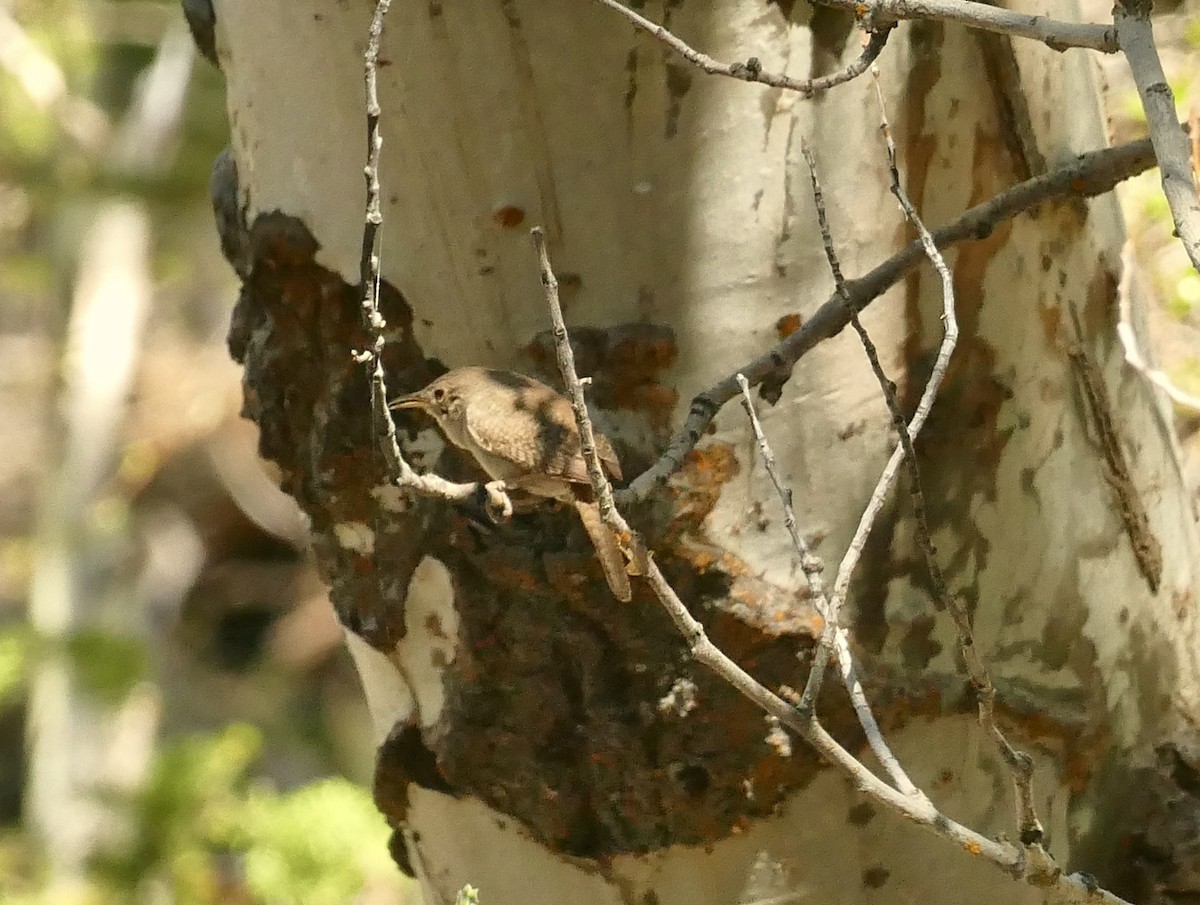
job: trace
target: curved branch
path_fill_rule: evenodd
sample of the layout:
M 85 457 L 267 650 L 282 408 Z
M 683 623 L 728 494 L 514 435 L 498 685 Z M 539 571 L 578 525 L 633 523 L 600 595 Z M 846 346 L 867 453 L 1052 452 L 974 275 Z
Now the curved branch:
M 806 98 L 849 81 L 866 71 L 883 50 L 894 23 L 887 22 L 870 29 L 870 36 L 860 57 L 839 71 L 816 79 L 800 80 L 781 74 L 764 71 L 758 57 L 751 57 L 746 62 L 726 63 L 717 60 L 689 45 L 664 26 L 650 20 L 616 0 L 595 0 L 600 4 L 621 14 L 634 25 L 679 54 L 705 73 L 725 76 L 745 81 L 798 92 Z

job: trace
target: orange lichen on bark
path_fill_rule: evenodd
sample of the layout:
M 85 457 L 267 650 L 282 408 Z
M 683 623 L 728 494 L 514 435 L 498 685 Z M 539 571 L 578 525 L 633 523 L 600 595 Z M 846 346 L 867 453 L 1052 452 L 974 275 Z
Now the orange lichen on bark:
M 779 318 L 775 324 L 775 328 L 777 335 L 781 340 L 786 338 L 797 331 L 803 325 L 803 320 L 798 313 L 790 313 Z

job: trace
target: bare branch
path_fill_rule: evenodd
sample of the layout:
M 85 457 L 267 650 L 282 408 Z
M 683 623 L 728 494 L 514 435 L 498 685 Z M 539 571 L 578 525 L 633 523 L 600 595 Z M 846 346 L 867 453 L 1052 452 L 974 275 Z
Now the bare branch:
M 753 404 L 749 384 L 741 373 L 736 375 L 742 394 L 742 405 L 749 419 L 767 472 L 780 498 L 784 510 L 785 524 L 798 555 L 812 595 L 820 611 L 827 607 L 827 595 L 822 577 L 823 563 L 813 552 L 798 528 L 794 512 L 792 491 L 782 483 L 777 471 L 774 457 Z
M 361 311 L 364 327 L 372 345 L 365 352 L 356 354 L 356 359 L 370 366 L 372 421 L 377 446 L 383 453 L 387 471 L 397 486 L 425 495 L 455 501 L 484 497 L 488 511 L 501 517 L 511 514 L 511 502 L 498 481 L 483 485 L 453 483 L 435 474 L 416 474 L 400 452 L 394 422 L 390 412 L 381 355 L 384 345 L 384 329 L 386 325 L 378 306 L 380 271 L 375 245 L 382 218 L 380 203 L 379 163 L 382 142 L 377 82 L 377 66 L 384 21 L 391 0 L 376 0 L 364 57 L 367 134 L 367 159 L 364 171 L 367 195 L 360 267 L 362 296 Z
M 881 781 L 830 736 L 811 712 L 805 714 L 759 683 L 719 649 L 707 637 L 702 625 L 692 616 L 651 557 L 645 560 L 645 574 L 648 582 L 688 644 L 692 656 L 778 720 L 801 735 L 830 762 L 850 775 L 856 787 L 916 822 L 935 830 L 968 850 L 985 855 L 1003 867 L 1018 869 L 1021 855 L 1012 846 L 989 839 L 940 815 L 924 796 L 907 796 Z M 594 444 L 594 431 L 587 411 L 583 385 L 575 369 L 572 351 L 542 230 L 537 226 L 531 232 L 538 255 L 545 294 L 554 327 L 556 352 L 561 374 L 571 400 L 577 425 L 584 440 L 583 452 L 596 498 L 609 500 L 607 521 L 622 533 L 633 533 L 612 500 L 611 487 L 602 469 Z
M 885 469 L 839 569 L 833 597 L 828 601 L 823 615 L 826 621 L 801 702 L 801 707 L 814 707 L 831 656 L 836 654 L 844 682 L 855 697 L 854 687 L 861 689 L 854 672 L 846 631 L 840 624 L 840 610 L 849 581 L 870 531 L 894 482 L 897 468 Z M 895 388 L 884 372 L 875 347 L 847 296 L 844 279 L 829 228 L 823 193 L 811 152 L 806 143 L 802 143 L 802 153 L 808 166 L 820 233 L 829 266 L 835 282 L 835 296 L 841 300 L 866 352 L 873 371 L 881 385 L 894 423 L 905 437 L 904 417 L 895 398 Z M 744 394 L 749 392 L 745 380 L 741 378 Z
M 1200 273 L 1200 201 L 1192 171 L 1188 139 L 1176 117 L 1174 96 L 1162 68 L 1152 31 L 1149 0 L 1118 0 L 1114 10 L 1114 19 L 1118 43 L 1127 60 L 1142 103 L 1159 168 L 1162 185 L 1178 235 L 1195 269 Z
M 1018 184 L 967 211 L 932 234 L 935 245 L 941 250 L 967 240 L 986 238 L 997 225 L 1044 203 L 1074 197 L 1090 197 L 1111 191 L 1115 185 L 1155 165 L 1155 159 L 1149 138 L 1116 147 L 1090 152 L 1050 172 Z M 676 472 L 722 407 L 740 393 L 735 373 L 742 372 L 753 387 L 769 380 L 777 387 L 787 379 L 796 363 L 819 343 L 836 335 L 850 322 L 845 301 L 835 292 L 798 330 L 768 351 L 693 398 L 687 417 L 657 461 L 617 495 L 618 502 L 641 499 Z M 853 310 L 860 311 L 890 288 L 924 258 L 923 245 L 918 239 L 862 277 L 845 282 L 845 296 Z
M 1036 15 L 1028 15 L 970 0 L 816 0 L 821 5 L 844 9 L 858 16 L 866 16 L 878 23 L 888 20 L 931 19 L 953 22 L 972 28 L 1038 40 L 1057 52 L 1079 47 L 1113 54 L 1118 49 L 1114 27 L 1100 24 L 1063 22 Z
M 799 558 L 816 606 L 828 626 L 829 603 L 821 576 L 823 564 L 814 554 L 797 527 L 790 488 L 783 484 L 776 468 L 774 456 L 754 406 L 748 382 L 739 374 L 738 379 L 742 392 L 742 403 L 749 419 L 767 472 L 781 501 L 784 511 L 785 523 Z M 885 741 L 857 676 L 846 634 L 835 632 L 829 641 L 835 646 L 844 681 L 860 724 L 874 753 L 898 790 L 907 795 L 921 795 Z M 819 685 L 811 691 L 807 687 L 799 708 L 815 715 L 816 695 Z M 810 683 L 816 671 L 810 672 Z
M 1118 48 L 1114 27 L 1100 24 L 1066 22 L 1016 12 L 970 0 L 817 0 L 821 5 L 844 9 L 871 23 L 872 28 L 882 28 L 897 20 L 932 19 L 954 22 L 974 28 L 1037 40 L 1058 51 L 1081 47 L 1113 54 Z M 674 49 L 706 72 L 802 91 L 801 83 L 784 76 L 769 75 L 759 72 L 754 58 L 746 63 L 723 64 L 693 49 L 662 26 L 652 22 L 615 0 L 597 0 L 602 4 L 621 13 L 634 23 Z
M 1028 869 L 1024 851 L 1007 842 L 990 839 L 940 813 L 924 794 L 907 795 L 888 785 L 864 766 L 826 731 L 811 711 L 799 709 L 762 685 L 710 641 L 701 623 L 692 616 L 651 557 L 645 556 L 639 564 L 647 581 L 686 642 L 692 657 L 804 739 L 829 763 L 844 773 L 860 792 L 972 854 L 981 855 L 1011 875 L 1024 878 L 1052 892 L 1055 900 L 1066 905 L 1129 905 L 1085 876 L 1052 872 L 1032 874 Z M 574 358 L 557 293 L 557 287 L 541 228 L 531 230 L 537 252 L 546 299 L 554 327 L 557 360 L 581 435 L 590 480 L 597 500 L 608 500 L 606 522 L 625 537 L 623 552 L 633 558 L 629 548 L 638 541 L 614 502 L 610 485 L 602 470 L 594 442 L 594 432 L 587 410 L 583 384 L 575 369 Z
M 568 391 L 581 437 L 582 451 L 602 517 L 609 521 L 614 509 L 612 488 L 605 475 L 597 452 L 594 430 L 587 411 L 583 386 L 576 373 L 573 350 L 570 344 L 558 296 L 558 285 L 550 264 L 544 232 L 539 226 L 530 230 L 539 262 L 540 274 L 552 320 L 558 364 Z
M 1200 413 L 1200 398 L 1177 387 L 1161 369 L 1151 367 L 1141 353 L 1132 323 L 1131 310 L 1131 286 L 1134 269 L 1133 240 L 1127 240 L 1122 251 L 1121 261 L 1122 267 L 1118 290 L 1119 318 L 1117 332 L 1123 347 L 1126 362 L 1167 394 L 1176 405 Z
M 758 57 L 751 57 L 746 62 L 723 63 L 692 47 L 665 27 L 650 20 L 616 0 L 595 0 L 600 4 L 621 14 L 636 26 L 679 54 L 705 73 L 712 75 L 720 75 L 797 92 L 807 98 L 853 79 L 864 72 L 883 50 L 894 24 L 889 22 L 871 30 L 870 37 L 860 57 L 838 72 L 816 79 L 798 80 L 786 75 L 764 71 Z
M 1032 787 L 1033 760 L 1027 754 L 1014 748 L 996 723 L 994 705 L 996 692 L 987 669 L 975 644 L 969 616 L 961 599 L 950 592 L 936 555 L 930 532 L 913 441 L 917 432 L 906 429 L 901 415 L 896 422 L 908 470 L 918 545 L 923 555 L 935 598 L 951 615 L 958 636 L 959 650 L 977 699 L 979 721 L 985 732 L 991 736 L 1001 758 L 1013 775 L 1019 838 L 1028 855 L 1027 870 L 1039 876 L 1056 869 L 1042 845 L 1043 829 L 1035 811 Z M 873 73 L 881 115 L 881 130 L 885 140 L 893 192 L 909 220 L 917 229 L 926 252 L 941 277 L 945 334 L 930 378 L 913 421 L 923 421 L 944 376 L 957 336 L 952 276 L 934 241 L 902 187 L 884 99 L 877 72 Z M 884 393 L 891 396 L 888 408 L 897 412 L 893 387 L 884 379 Z

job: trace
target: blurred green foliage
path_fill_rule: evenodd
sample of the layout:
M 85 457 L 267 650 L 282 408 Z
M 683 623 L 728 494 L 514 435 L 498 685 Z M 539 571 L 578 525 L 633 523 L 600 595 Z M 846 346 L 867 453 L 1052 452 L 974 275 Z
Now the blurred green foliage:
M 119 636 L 94 630 L 73 633 L 65 640 L 66 651 L 74 667 L 74 672 L 82 687 L 102 700 L 111 703 L 120 702 L 147 673 L 148 658 L 144 642 L 140 639 Z
M 116 703 L 122 700 L 147 673 L 149 659 L 142 641 L 93 630 L 77 632 L 68 636 L 61 645 L 40 637 L 26 623 L 0 628 L 0 706 L 11 703 L 25 692 L 29 675 L 40 658 L 55 652 L 65 653 L 71 664 L 73 673 L 82 688 L 108 703 Z
M 171 743 L 159 753 L 144 789 L 127 801 L 109 800 L 130 822 L 122 845 L 95 860 L 87 889 L 75 901 L 82 905 L 132 905 L 167 902 L 177 905 L 223 905 L 229 903 L 284 905 L 338 905 L 351 902 L 371 879 L 389 881 L 394 890 L 389 901 L 398 901 L 398 875 L 387 851 L 389 829 L 365 790 L 343 779 L 327 779 L 281 794 L 252 780 L 263 740 L 257 729 L 235 723 L 212 735 L 192 735 Z M 43 893 L 36 851 L 18 834 L 0 838 L 0 905 L 65 905 L 60 892 Z
M 1194 48 L 1200 49 L 1200 16 L 1195 16 L 1185 25 L 1185 38 L 1188 44 Z
M 22 624 L 0 630 L 0 707 L 10 704 L 23 691 L 28 673 L 32 650 L 32 631 Z
M 340 779 L 326 779 L 281 797 L 261 790 L 251 794 L 245 805 L 242 839 L 246 852 L 246 877 L 249 888 L 260 900 L 301 905 L 334 905 L 347 901 L 362 885 L 367 875 L 396 871 L 386 848 L 390 830 L 364 789 Z
M 31 83 L 0 67 L 0 316 L 9 332 L 56 337 L 68 298 L 78 233 L 95 200 L 120 193 L 146 203 L 153 222 L 155 287 L 172 284 L 182 306 L 169 323 L 210 330 L 202 304 L 197 304 L 196 242 L 216 243 L 206 196 L 211 162 L 228 140 L 223 78 L 206 60 L 196 56 L 181 117 L 160 159 L 132 172 L 113 164 L 114 137 L 133 120 L 131 102 L 168 29 L 183 22 L 178 0 L 11 0 L 2 10 L 52 65 Z M 167 720 L 149 775 L 135 794 L 96 791 L 114 816 L 106 847 L 69 899 L 58 889 L 47 891 L 47 863 L 36 841 L 19 826 L 0 827 L 0 905 L 124 905 L 131 902 L 151 905 L 334 905 L 364 900 L 364 884 L 389 888 L 388 902 L 401 900 L 401 878 L 388 853 L 389 828 L 362 787 L 341 779 L 325 779 L 279 792 L 261 778 L 269 772 L 308 776 L 330 769 L 331 758 L 319 747 L 329 729 L 314 712 L 280 717 L 295 737 L 236 723 L 209 733 L 170 737 L 181 730 L 179 715 Z M 156 679 L 145 642 L 88 628 L 51 641 L 15 619 L 0 625 L 0 715 L 24 717 L 30 680 L 46 657 L 64 657 L 77 686 L 115 706 L 139 683 Z M 31 542 L 27 535 L 0 537 L 0 575 L 28 577 Z M 79 110 L 95 114 L 101 139 L 90 143 L 79 138 Z M 47 105 L 43 89 L 53 88 L 61 76 L 60 100 Z M 15 766 L 7 780 L 22 779 Z M 156 316 L 165 320 L 160 296 Z
M 190 736 L 172 743 L 159 755 L 146 786 L 129 805 L 134 828 L 129 844 L 96 862 L 96 876 L 102 905 L 155 900 L 154 890 L 168 892 L 167 900 L 180 905 L 214 905 L 228 901 L 275 903 L 282 905 L 337 905 L 351 901 L 369 877 L 395 873 L 387 848 L 389 829 L 365 790 L 342 779 L 325 779 L 282 795 L 251 780 L 263 738 L 255 728 L 236 723 L 211 736 Z

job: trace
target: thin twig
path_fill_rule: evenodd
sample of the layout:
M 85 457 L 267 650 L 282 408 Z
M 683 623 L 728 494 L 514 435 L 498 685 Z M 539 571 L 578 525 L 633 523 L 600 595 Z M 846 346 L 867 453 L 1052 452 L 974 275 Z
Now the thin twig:
M 496 481 L 485 485 L 453 483 L 433 473 L 417 474 L 400 452 L 394 421 L 390 412 L 382 360 L 385 322 L 379 310 L 378 293 L 380 276 L 379 261 L 375 246 L 382 219 L 380 200 L 379 164 L 382 141 L 377 83 L 377 66 L 384 21 L 391 0 L 377 0 L 370 27 L 364 58 L 367 135 L 367 157 L 364 173 L 366 185 L 366 204 L 360 266 L 362 321 L 371 346 L 364 352 L 354 354 L 357 360 L 370 366 L 372 424 L 377 448 L 383 452 L 387 473 L 397 486 L 425 495 L 452 501 L 462 501 L 484 497 L 489 512 L 502 516 L 512 512 L 511 501 Z
M 558 294 L 558 283 L 551 267 L 544 232 L 540 227 L 533 227 L 531 235 L 539 263 L 540 275 L 551 316 L 558 364 L 565 380 L 569 373 L 574 381 L 566 383 L 581 438 L 581 449 L 602 517 L 608 522 L 615 509 L 612 488 L 605 475 L 597 452 L 594 430 L 588 415 L 583 387 L 576 373 L 573 350 L 570 344 Z
M 1118 49 L 1114 27 L 1095 23 L 1082 23 L 1058 21 L 1043 16 L 1025 14 L 970 0 L 815 0 L 821 5 L 844 9 L 878 24 L 890 19 L 901 20 L 911 19 L 948 21 L 987 31 L 1028 38 L 1039 41 L 1056 51 L 1078 48 L 1114 53 Z
M 1132 323 L 1131 305 L 1132 281 L 1135 266 L 1132 240 L 1127 240 L 1123 248 L 1121 258 L 1121 274 L 1118 286 L 1119 320 L 1116 330 L 1122 344 L 1126 362 L 1167 394 L 1176 405 L 1200 413 L 1200 397 L 1190 394 L 1176 386 L 1165 372 L 1151 366 L 1142 355 Z
M 1012 844 L 988 838 L 940 813 L 927 797 L 904 795 L 873 774 L 829 734 L 811 711 L 805 713 L 762 685 L 710 641 L 700 622 L 693 617 L 659 569 L 654 559 L 646 556 L 641 564 L 647 581 L 688 645 L 691 656 L 765 711 L 798 734 L 828 762 L 845 774 L 860 792 L 970 853 L 984 857 L 1012 876 L 1023 877 L 1056 894 L 1056 900 L 1067 905 L 1129 905 L 1123 900 L 1096 886 L 1095 882 L 1085 875 L 1046 874 L 1033 877 L 1027 872 L 1024 852 Z M 581 382 L 575 370 L 573 354 L 557 296 L 556 283 L 540 229 L 533 230 L 547 302 L 555 328 L 556 353 L 563 382 L 568 391 L 581 436 L 594 436 Z M 596 499 L 611 498 L 611 487 L 603 472 L 593 443 L 583 447 Z M 606 522 L 627 536 L 633 533 L 616 505 L 611 506 Z
M 823 563 L 812 551 L 807 541 L 799 531 L 794 512 L 792 491 L 782 483 L 775 466 L 775 460 L 753 403 L 749 384 L 743 375 L 738 373 L 737 377 L 742 393 L 742 405 L 749 419 L 767 472 L 782 502 L 786 527 L 796 550 L 812 596 L 823 617 L 827 603 L 827 595 L 822 577 Z
M 902 415 L 896 422 L 909 474 L 918 545 L 923 555 L 935 598 L 951 615 L 958 636 L 959 650 L 977 699 L 979 723 L 994 743 L 1001 758 L 1013 776 L 1019 838 L 1027 854 L 1027 870 L 1039 876 L 1056 869 L 1042 845 L 1044 832 L 1036 813 L 1032 788 L 1033 762 L 1029 755 L 1014 748 L 996 722 L 994 705 L 996 693 L 986 666 L 975 644 L 969 616 L 961 599 L 950 592 L 936 555 L 930 532 L 913 441 L 918 431 L 905 428 Z M 923 408 L 928 412 L 946 371 L 958 334 L 952 276 L 927 229 L 904 191 L 900 180 L 895 150 L 877 70 L 872 71 L 881 114 L 881 129 L 885 142 L 893 192 L 909 220 L 918 231 L 927 254 L 941 277 L 945 334 L 932 373 L 913 420 L 916 425 Z M 890 392 L 885 379 L 885 396 Z M 888 408 L 895 405 L 894 394 Z
M 830 230 L 822 191 L 811 152 L 803 143 L 802 152 L 808 165 L 819 229 L 827 259 L 835 284 L 835 294 L 844 304 L 851 324 L 858 334 L 872 369 L 881 387 L 886 404 L 899 437 L 899 443 L 880 478 L 839 568 L 821 641 L 810 672 L 802 701 L 803 706 L 814 706 L 832 651 L 836 651 L 844 682 L 847 677 L 847 665 L 842 650 L 848 650 L 845 630 L 840 624 L 840 613 L 851 579 L 871 530 L 894 484 L 898 472 L 899 456 L 908 462 L 914 505 L 920 524 L 926 523 L 924 500 L 912 445 L 912 436 L 920 430 L 925 418 L 914 418 L 913 430 L 910 434 L 896 395 L 896 388 L 883 369 L 876 347 L 847 297 L 846 286 Z M 923 400 L 932 403 L 956 342 L 957 328 L 953 320 L 953 296 L 951 291 L 946 336 Z M 893 192 L 898 184 L 898 175 L 893 168 Z
M 1029 15 L 969 0 L 816 0 L 821 5 L 844 9 L 875 27 L 885 27 L 890 21 L 912 19 L 935 19 L 954 22 L 973 28 L 1037 40 L 1058 51 L 1079 47 L 1113 54 L 1118 49 L 1114 26 L 1091 23 L 1063 22 L 1036 15 Z M 750 81 L 759 81 L 779 87 L 801 89 L 783 82 L 794 81 L 782 76 L 772 76 L 770 80 L 742 71 L 751 68 L 751 64 L 722 64 L 693 49 L 666 29 L 642 17 L 615 0 L 597 0 L 602 4 L 619 12 L 707 72 L 718 73 Z
M 774 456 L 754 406 L 748 382 L 739 374 L 743 407 L 750 421 L 764 465 L 782 504 L 786 526 L 808 582 L 813 601 L 828 626 L 829 603 L 821 575 L 823 565 L 798 529 L 794 512 L 792 491 L 782 482 L 776 467 Z M 885 741 L 857 676 L 846 634 L 835 632 L 832 640 L 852 704 L 872 750 L 898 790 L 906 795 L 917 796 L 923 794 L 912 782 Z M 799 707 L 815 714 L 815 690 L 810 697 L 808 688 Z
M 706 74 L 723 76 L 797 92 L 806 98 L 851 80 L 864 72 L 883 50 L 894 24 L 889 22 L 871 30 L 870 37 L 860 57 L 838 72 L 817 79 L 799 80 L 786 75 L 764 71 L 758 57 L 751 57 L 746 62 L 726 63 L 717 60 L 689 45 L 664 26 L 654 22 L 616 0 L 595 0 L 600 4 L 621 14 L 632 23 L 683 57 Z
M 1176 117 L 1174 95 L 1166 79 L 1154 40 L 1150 18 L 1151 0 L 1118 0 L 1114 10 L 1114 20 L 1119 46 L 1126 58 L 1141 100 L 1159 168 L 1162 186 L 1177 233 L 1195 269 L 1200 273 L 1200 201 L 1192 171 L 1188 139 Z
M 819 649 L 814 659 L 802 701 L 806 706 L 813 706 L 832 650 L 837 654 L 844 682 L 850 681 L 849 649 L 845 630 L 840 624 L 840 611 L 850 580 L 870 531 L 894 482 L 896 469 L 885 469 L 839 569 Z M 828 263 L 835 282 L 835 294 L 845 305 L 851 324 L 859 336 L 873 372 L 881 386 L 889 412 L 900 437 L 898 451 L 911 452 L 911 438 L 896 396 L 895 387 L 884 371 L 876 348 L 855 310 L 848 300 L 845 282 L 831 234 L 822 190 L 811 151 L 806 143 L 802 143 L 802 153 L 808 165 L 819 229 Z M 945 362 L 939 354 L 940 372 L 936 367 L 931 379 L 935 383 L 931 391 L 927 386 L 926 397 L 932 402 L 956 340 L 956 328 L 947 331 Z M 924 504 L 918 481 L 914 497 L 923 514 Z M 919 432 L 922 422 L 914 420 L 915 429 Z M 954 327 L 952 319 L 947 328 Z
M 840 624 L 840 611 L 850 580 L 870 531 L 894 482 L 896 469 L 885 469 L 839 569 L 828 605 L 826 621 L 802 699 L 802 706 L 814 707 L 831 651 L 836 653 L 843 679 L 848 688 L 860 687 L 854 673 L 846 632 Z M 873 371 L 883 391 L 887 406 L 900 438 L 899 450 L 909 457 L 912 453 L 912 440 L 896 396 L 896 388 L 884 371 L 876 348 L 854 308 L 848 301 L 845 282 L 831 234 L 822 190 L 811 151 L 806 143 L 802 143 L 802 153 L 808 165 L 819 229 L 828 263 L 835 282 L 835 293 L 845 305 L 851 324 L 859 336 Z M 951 293 L 951 313 L 943 348 L 924 398 L 931 403 L 943 376 L 956 340 L 957 330 L 953 322 Z M 924 503 L 914 457 L 910 457 L 914 503 L 924 521 Z M 878 744 L 893 761 L 890 750 L 880 737 Z M 914 419 L 915 430 L 919 432 L 922 422 Z M 749 393 L 743 377 L 743 393 Z
M 836 292 L 797 330 L 766 353 L 747 363 L 692 399 L 687 417 L 657 461 L 616 496 L 619 504 L 644 498 L 680 468 L 686 456 L 695 447 L 720 409 L 740 392 L 735 374 L 742 372 L 753 387 L 769 379 L 779 386 L 799 360 L 820 343 L 836 335 L 850 323 L 846 305 L 859 312 L 894 285 L 926 256 L 921 241 L 916 240 L 862 277 L 845 282 L 845 299 Z M 1123 145 L 1090 152 L 1050 172 L 1018 184 L 967 211 L 932 234 L 936 247 L 943 250 L 966 240 L 986 238 L 997 225 L 1042 204 L 1071 197 L 1091 197 L 1111 191 L 1115 185 L 1154 166 L 1155 159 L 1149 138 Z

